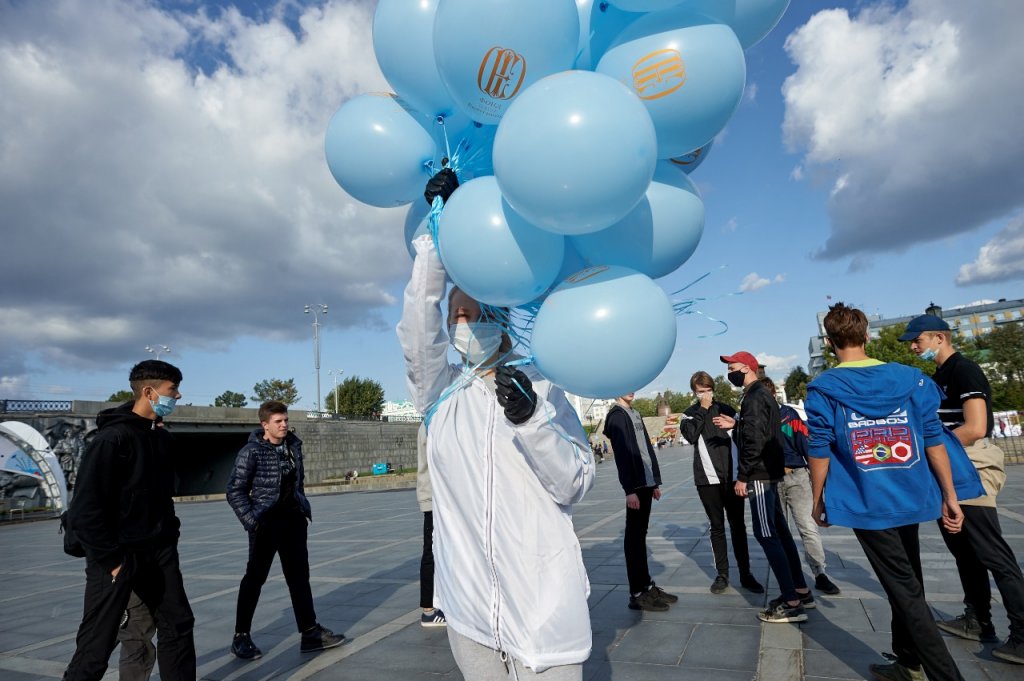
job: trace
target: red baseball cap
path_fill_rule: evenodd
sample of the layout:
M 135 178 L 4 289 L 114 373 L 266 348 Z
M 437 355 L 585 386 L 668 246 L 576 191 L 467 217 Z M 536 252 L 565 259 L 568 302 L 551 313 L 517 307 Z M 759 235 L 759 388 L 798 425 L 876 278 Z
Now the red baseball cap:
M 720 356 L 720 360 L 724 363 L 728 364 L 733 363 L 741 363 L 750 368 L 752 372 L 757 373 L 760 366 L 756 358 L 748 352 L 744 351 L 734 353 L 733 355 L 724 355 Z

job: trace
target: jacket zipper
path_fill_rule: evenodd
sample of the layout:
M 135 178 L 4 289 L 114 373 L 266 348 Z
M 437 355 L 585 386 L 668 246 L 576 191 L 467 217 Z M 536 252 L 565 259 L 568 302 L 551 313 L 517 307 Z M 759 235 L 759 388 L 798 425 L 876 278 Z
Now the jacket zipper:
M 486 445 L 487 483 L 486 494 L 486 529 L 487 555 L 491 572 L 493 595 L 493 619 L 492 626 L 496 650 L 502 651 L 499 628 L 500 614 L 500 595 L 498 579 L 494 558 L 493 526 L 494 482 L 493 440 L 494 426 L 494 400 L 490 400 L 488 410 L 488 423 Z

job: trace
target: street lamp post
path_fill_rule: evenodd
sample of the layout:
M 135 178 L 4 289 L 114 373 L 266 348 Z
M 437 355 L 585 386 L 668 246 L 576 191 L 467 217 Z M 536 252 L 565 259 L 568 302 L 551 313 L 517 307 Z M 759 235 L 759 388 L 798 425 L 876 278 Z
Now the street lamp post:
M 334 414 L 337 415 L 338 413 L 338 395 L 337 391 L 338 385 L 338 378 L 344 371 L 339 369 L 338 370 L 330 369 L 328 371 L 329 375 L 333 375 L 334 381 L 333 395 L 334 397 Z
M 321 412 L 321 405 L 320 398 L 321 394 L 320 383 L 320 336 L 319 334 L 320 326 L 318 318 L 319 314 L 327 315 L 328 307 L 326 304 L 318 304 L 310 305 L 308 304 L 303 307 L 306 314 L 313 314 L 314 318 L 313 325 L 313 339 L 314 361 L 316 373 L 316 410 L 319 416 Z
M 151 354 L 155 354 L 157 360 L 159 360 L 162 354 L 172 352 L 171 348 L 166 345 L 158 344 L 154 345 L 146 345 L 145 350 Z

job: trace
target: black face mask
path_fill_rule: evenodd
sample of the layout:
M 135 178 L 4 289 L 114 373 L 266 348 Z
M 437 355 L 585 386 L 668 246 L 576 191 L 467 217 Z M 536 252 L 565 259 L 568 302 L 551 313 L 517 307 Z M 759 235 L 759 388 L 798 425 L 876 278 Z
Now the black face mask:
M 727 373 L 727 378 L 731 384 L 737 387 L 742 387 L 744 383 L 744 379 L 745 375 L 740 369 L 736 371 L 732 371 Z

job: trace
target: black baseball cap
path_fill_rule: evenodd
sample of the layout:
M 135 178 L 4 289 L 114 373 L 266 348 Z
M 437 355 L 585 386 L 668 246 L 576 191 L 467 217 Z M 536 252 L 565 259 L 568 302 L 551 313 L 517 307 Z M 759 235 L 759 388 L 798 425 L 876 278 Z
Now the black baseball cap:
M 933 331 L 950 331 L 951 328 L 947 322 L 941 318 L 934 315 L 926 314 L 915 318 L 909 322 L 906 331 L 899 337 L 899 341 L 905 342 L 914 340 L 924 332 Z

